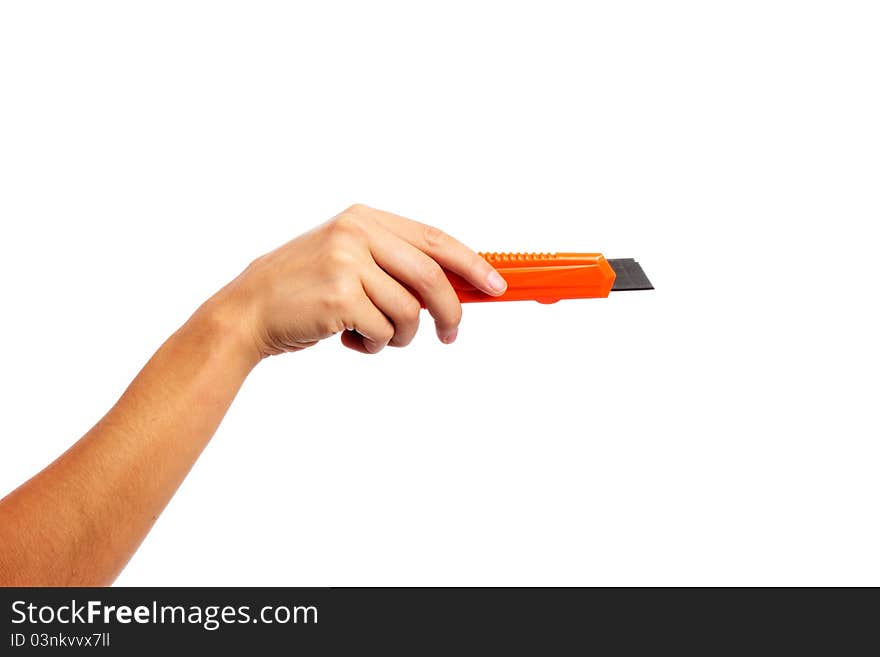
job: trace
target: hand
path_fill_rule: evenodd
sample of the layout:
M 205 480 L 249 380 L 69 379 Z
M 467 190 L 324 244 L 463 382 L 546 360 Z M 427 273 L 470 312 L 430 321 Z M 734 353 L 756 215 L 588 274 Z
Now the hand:
M 157 351 L 106 416 L 50 466 L 0 501 L 0 585 L 108 585 L 124 566 L 208 442 L 249 371 L 266 355 L 305 348 L 335 333 L 341 333 L 345 346 L 373 354 L 388 344 L 403 346 L 410 342 L 417 329 L 421 298 L 434 318 L 441 341 L 454 341 L 462 310 L 443 268 L 457 273 L 488 294 L 502 294 L 506 283 L 485 260 L 439 230 L 362 206 L 353 206 L 332 220 L 253 262 L 243 273 L 209 300 Z
M 356 204 L 329 221 L 256 260 L 221 293 L 237 299 L 247 323 L 249 333 L 261 357 L 306 348 L 331 335 L 341 332 L 343 345 L 364 353 L 377 353 L 387 345 L 402 346 L 409 344 L 418 329 L 421 298 L 435 321 L 438 338 L 447 345 L 455 340 L 462 312 L 460 302 L 443 269 L 453 271 L 487 294 L 498 296 L 506 290 L 506 282 L 483 258 L 437 228 Z

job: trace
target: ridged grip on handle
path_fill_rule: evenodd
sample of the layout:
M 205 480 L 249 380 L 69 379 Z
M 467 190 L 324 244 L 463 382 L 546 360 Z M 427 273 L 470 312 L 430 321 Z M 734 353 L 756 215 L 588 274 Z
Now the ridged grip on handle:
M 479 254 L 500 272 L 508 284 L 507 292 L 497 298 L 482 292 L 460 277 L 452 273 L 447 274 L 461 302 L 475 302 L 533 300 L 543 303 L 553 303 L 561 299 L 586 298 L 605 298 L 610 293 L 615 279 L 614 271 L 602 254 L 570 253 L 502 253 L 492 252 Z

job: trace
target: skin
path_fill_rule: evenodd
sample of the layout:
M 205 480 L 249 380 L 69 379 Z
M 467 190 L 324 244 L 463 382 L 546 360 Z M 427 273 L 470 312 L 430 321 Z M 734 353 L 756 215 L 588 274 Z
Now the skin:
M 0 586 L 98 586 L 111 584 L 134 553 L 207 444 L 250 371 L 267 356 L 302 350 L 338 333 L 345 347 L 373 355 L 388 345 L 400 347 L 409 344 L 418 329 L 421 298 L 435 322 L 438 339 L 447 344 L 456 339 L 462 308 L 443 270 L 454 271 L 488 294 L 499 295 L 507 288 L 502 278 L 483 258 L 438 229 L 357 204 L 318 227 L 254 261 L 245 271 L 203 304 L 182 327 L 160 347 L 109 412 L 91 430 L 49 466 L 0 501 Z

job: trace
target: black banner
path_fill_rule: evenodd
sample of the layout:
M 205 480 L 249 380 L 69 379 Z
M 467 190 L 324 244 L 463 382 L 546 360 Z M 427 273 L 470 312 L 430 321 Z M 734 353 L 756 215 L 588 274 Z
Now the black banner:
M 754 651 L 790 651 L 795 644 L 837 653 L 877 640 L 868 634 L 877 612 L 876 591 L 867 589 L 735 589 L 355 588 L 101 588 L 9 589 L 0 589 L 3 625 L 0 654 L 31 654 L 44 651 L 89 652 L 93 654 L 154 654 L 158 651 L 218 650 L 240 652 L 269 649 L 302 654 L 346 654 L 368 650 L 373 654 L 418 654 L 441 649 L 453 654 L 494 653 L 516 650 L 541 654 L 578 654 L 600 648 L 605 652 L 629 652 L 646 648 L 713 651 L 722 648 Z

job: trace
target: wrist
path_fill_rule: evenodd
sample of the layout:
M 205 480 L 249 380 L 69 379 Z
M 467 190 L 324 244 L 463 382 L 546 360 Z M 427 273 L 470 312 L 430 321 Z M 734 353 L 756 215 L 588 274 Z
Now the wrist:
M 223 352 L 248 371 L 257 365 L 263 357 L 253 330 L 252 314 L 247 303 L 233 290 L 224 288 L 208 300 L 196 311 L 191 321 L 195 321 L 205 333 L 207 338 L 219 345 Z

